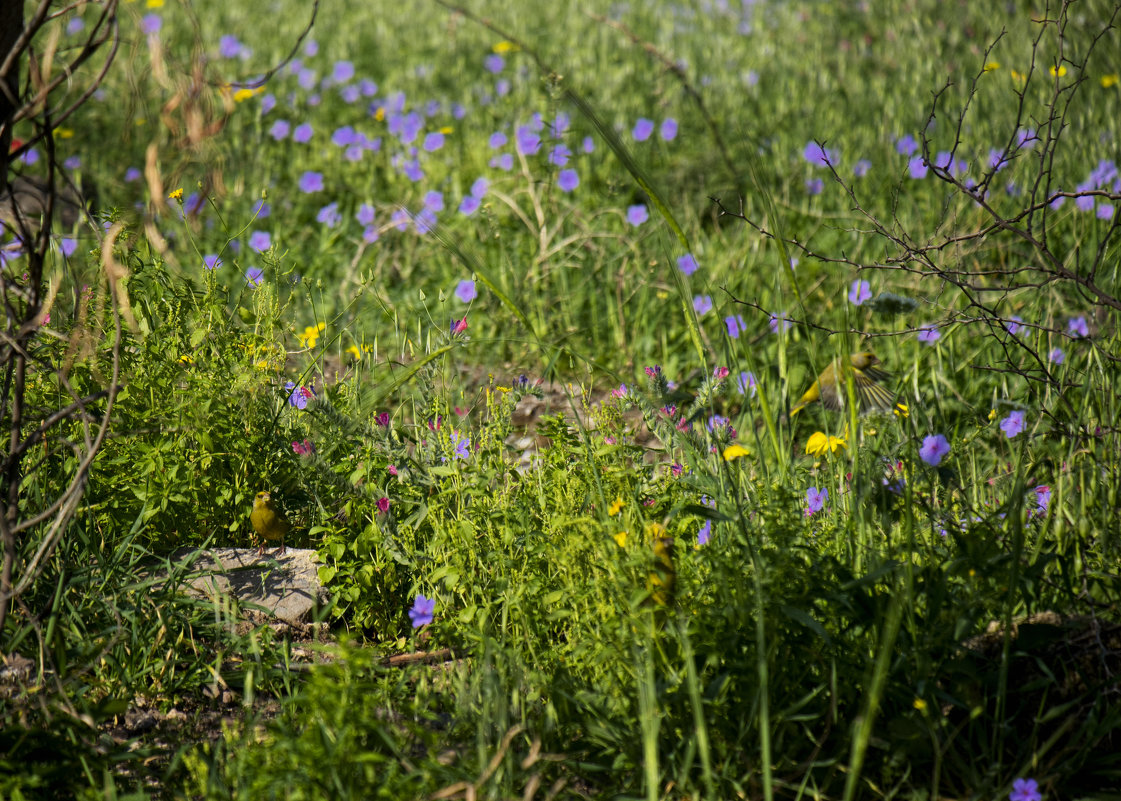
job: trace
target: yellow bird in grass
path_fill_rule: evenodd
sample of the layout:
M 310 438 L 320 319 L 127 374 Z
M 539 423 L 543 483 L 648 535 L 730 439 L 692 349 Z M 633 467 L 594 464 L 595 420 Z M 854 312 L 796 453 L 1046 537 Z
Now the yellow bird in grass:
M 894 407 L 894 396 L 879 383 L 889 378 L 888 372 L 875 367 L 881 362 L 871 351 L 853 353 L 849 358 L 856 394 L 863 411 L 888 411 Z M 819 401 L 829 410 L 841 410 L 845 398 L 846 370 L 841 368 L 839 359 L 835 359 L 818 377 L 790 411 L 791 418 L 807 405 Z
M 265 541 L 280 541 L 280 545 L 277 551 L 277 555 L 283 555 L 286 551 L 284 540 L 291 527 L 289 522 L 273 502 L 270 493 L 265 490 L 256 494 L 250 520 L 255 531 L 263 539 L 258 551 L 259 556 L 265 553 Z

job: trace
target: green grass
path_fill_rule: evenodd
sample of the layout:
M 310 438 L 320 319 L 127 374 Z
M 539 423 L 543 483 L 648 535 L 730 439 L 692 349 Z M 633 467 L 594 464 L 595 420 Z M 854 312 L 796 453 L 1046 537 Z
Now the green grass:
M 282 62 L 307 24 L 307 7 L 277 3 L 267 13 L 220 4 L 160 7 L 159 47 L 137 27 L 147 8 L 124 6 L 121 53 L 99 96 L 72 119 L 58 146 L 98 188 L 101 214 L 126 223 L 116 256 L 129 270 L 122 390 L 78 512 L 59 550 L 7 620 L 3 649 L 39 658 L 38 696 L 0 712 L 12 757 L 0 762 L 0 791 L 13 797 L 120 794 L 217 798 L 521 797 L 922 799 L 1007 797 L 1016 778 L 1034 778 L 1047 798 L 1116 797 L 1118 605 L 1117 292 L 1117 142 L 1117 33 L 1101 23 L 1118 10 L 1102 2 L 1007 10 L 933 3 L 831 4 L 671 4 L 518 6 L 324 7 L 297 58 L 317 75 L 305 88 L 286 66 L 258 93 L 223 91 Z M 260 488 L 273 489 L 295 525 L 291 544 L 318 548 L 332 598 L 333 660 L 298 676 L 283 670 L 290 646 L 266 631 L 240 633 L 229 614 L 144 583 L 141 560 L 183 545 L 250 545 L 248 509 Z M 30 377 L 31 406 L 46 415 L 70 402 L 47 367 L 61 366 L 79 394 L 106 386 L 113 324 L 94 238 L 81 234 L 75 255 L 51 262 L 58 295 Z M 218 677 L 248 703 L 219 739 L 130 748 L 99 731 L 141 694 L 163 709 L 201 698 Z M 865 417 L 812 405 L 791 420 L 784 414 L 833 357 L 874 348 L 908 413 Z M 519 399 L 566 387 L 570 414 L 539 421 L 549 441 L 526 470 L 506 442 Z M 54 439 L 37 447 L 23 492 L 28 516 L 49 504 L 76 466 Z M 919 155 L 953 151 L 969 169 L 913 179 L 899 140 L 910 135 Z M 456 659 L 443 667 L 385 667 L 385 653 L 451 647 Z M 330 138 L 344 124 L 381 143 L 353 162 Z M 319 82 L 340 58 L 354 62 L 354 103 Z M 547 152 L 563 141 L 580 186 L 565 192 Z M 538 113 L 542 152 L 522 155 L 513 141 Z M 433 623 L 414 630 L 408 613 L 418 595 L 437 601 Z M 311 144 L 271 136 L 277 119 L 314 128 Z M 807 455 L 805 443 L 817 429 L 846 440 L 835 452 Z M 433 100 L 415 142 L 401 143 L 399 126 Z M 219 36 L 233 29 L 252 55 L 220 57 Z M 1057 190 L 1094 197 L 1095 210 L 1049 203 Z M 479 177 L 490 182 L 473 215 L 456 211 Z M 814 140 L 833 153 L 835 172 L 802 156 Z M 989 181 L 984 207 L 952 178 Z M 430 192 L 443 193 L 432 227 L 417 219 Z M 936 465 L 920 449 L 935 434 L 951 449 Z M 427 134 L 444 129 L 443 147 L 413 155 Z M 280 698 L 276 714 L 255 716 L 253 698 Z M 323 174 L 322 191 L 299 191 L 306 170 Z M 862 279 L 873 297 L 858 305 L 847 294 Z M 148 178 L 125 180 L 154 148 Z M 372 205 L 376 242 L 355 216 Z M 809 489 L 829 492 L 822 509 L 809 513 Z M 316 219 L 330 202 L 342 217 L 334 227 Z M 647 141 L 632 136 L 639 117 L 655 123 Z M 271 234 L 265 254 L 249 246 L 253 231 Z M 45 532 L 20 542 L 24 566 Z M 425 175 L 414 182 L 401 168 L 415 156 Z M 676 267 L 688 251 L 700 266 L 691 276 Z M 496 75 L 483 62 L 498 49 L 506 62 Z M 1013 412 L 1024 412 L 1024 430 L 1008 437 Z M 476 299 L 455 296 L 464 280 L 475 281 Z M 290 403 L 298 386 L 312 395 L 304 409 Z M 639 204 L 650 218 L 635 226 L 626 215 Z M 191 140 L 184 121 L 213 123 Z M 992 148 L 1009 163 L 987 174 Z

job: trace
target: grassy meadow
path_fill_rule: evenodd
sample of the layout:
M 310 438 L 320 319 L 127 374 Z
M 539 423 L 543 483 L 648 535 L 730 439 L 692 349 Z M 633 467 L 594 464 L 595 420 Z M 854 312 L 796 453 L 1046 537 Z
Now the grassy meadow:
M 46 523 L 21 538 L 15 572 L 34 572 L 0 631 L 0 651 L 33 660 L 30 689 L 0 694 L 0 798 L 403 799 L 1121 799 L 1121 411 L 1118 407 L 1121 240 L 1121 7 L 1102 1 L 986 4 L 929 0 L 579 3 L 232 3 L 122 2 L 117 57 L 89 101 L 53 133 L 54 161 L 95 197 L 98 225 L 57 234 L 47 265 L 48 297 L 28 379 L 28 408 L 46 419 L 78 395 L 108 390 L 107 426 L 73 520 L 40 566 Z M 248 517 L 255 493 L 269 489 L 293 525 L 287 545 L 317 549 L 331 601 L 328 645 L 297 644 L 287 632 L 238 625 L 238 610 L 183 595 L 174 548 L 257 544 Z M 76 417 L 27 453 L 20 510 L 31 519 L 80 471 Z M 836 409 L 798 402 L 823 370 L 864 350 L 878 356 L 889 403 L 862 407 L 874 371 L 840 370 Z M 60 56 L 87 34 L 98 4 L 70 6 L 47 29 Z M 536 448 L 515 447 L 531 395 L 551 402 L 532 427 Z M 48 149 L 33 142 L 17 154 L 15 172 L 39 175 Z M 388 666 L 387 655 L 442 649 L 449 661 Z M 20 244 L 9 231 L 0 242 L 5 273 L 22 273 Z M 89 63 L 56 92 L 75 99 L 96 77 Z M 292 670 L 299 647 L 319 654 L 313 668 Z M 169 567 L 171 582 L 152 578 L 153 559 Z

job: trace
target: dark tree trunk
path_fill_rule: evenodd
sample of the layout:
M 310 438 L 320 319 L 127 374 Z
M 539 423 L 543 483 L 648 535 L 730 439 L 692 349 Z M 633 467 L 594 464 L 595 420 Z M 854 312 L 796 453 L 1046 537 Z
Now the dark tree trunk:
M 23 12 L 24 0 L 0 0 L 0 194 L 6 189 L 8 182 L 7 178 L 12 131 L 9 123 L 18 105 L 19 75 L 19 58 L 14 58 L 6 72 L 2 72 L 4 63 L 12 52 L 23 28 Z

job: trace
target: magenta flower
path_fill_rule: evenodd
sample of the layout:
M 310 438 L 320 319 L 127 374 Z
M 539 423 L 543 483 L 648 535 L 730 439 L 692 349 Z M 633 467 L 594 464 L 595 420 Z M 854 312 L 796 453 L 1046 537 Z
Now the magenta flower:
M 413 628 L 419 628 L 431 623 L 434 619 L 435 599 L 427 599 L 422 594 L 418 594 L 415 599 L 413 607 L 408 612 Z
M 377 508 L 379 513 L 385 513 L 389 510 L 390 503 L 389 499 L 386 497 L 380 497 L 377 501 Z
M 628 389 L 626 384 L 621 384 L 618 388 L 611 390 L 611 396 L 615 398 L 622 398 L 626 397 Z
M 314 445 L 310 440 L 305 438 L 304 442 L 293 442 L 292 445 L 293 451 L 298 455 L 302 457 L 306 457 L 314 454 L 316 450 Z
M 919 451 L 920 458 L 927 464 L 931 466 L 936 466 L 940 463 L 944 456 L 950 452 L 951 448 L 946 438 L 940 434 L 925 437 Z
M 721 380 L 727 377 L 730 373 L 729 368 L 723 366 L 719 366 L 714 369 L 713 377 L 717 380 Z
M 450 334 L 454 337 L 466 331 L 468 326 L 468 321 L 466 316 L 463 318 L 457 320 L 453 319 L 450 326 Z
M 1003 419 L 999 425 L 1000 428 L 1007 438 L 1011 439 L 1022 433 L 1025 427 L 1025 412 L 1020 410 L 1010 412 L 1007 417 Z

